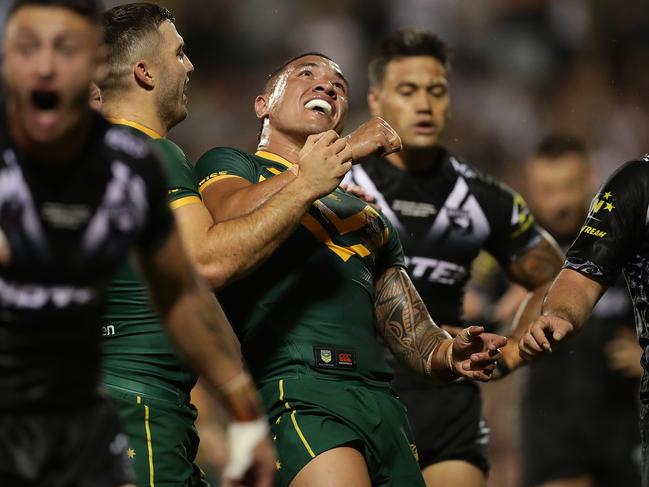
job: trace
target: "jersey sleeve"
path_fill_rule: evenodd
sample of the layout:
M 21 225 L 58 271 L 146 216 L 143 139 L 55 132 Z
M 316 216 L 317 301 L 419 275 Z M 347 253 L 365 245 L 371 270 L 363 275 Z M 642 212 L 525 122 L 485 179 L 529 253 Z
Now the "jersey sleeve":
M 166 241 L 174 224 L 174 219 L 167 201 L 167 178 L 163 170 L 162 163 L 154 153 L 138 162 L 138 167 L 141 168 L 141 174 L 145 182 L 148 207 L 147 218 L 138 241 L 138 247 L 140 251 L 147 252 L 155 251 Z
M 253 184 L 257 183 L 257 169 L 253 161 L 244 153 L 235 149 L 229 148 L 215 148 L 204 154 L 198 161 L 194 169 L 196 177 L 199 182 L 199 191 L 203 191 L 213 183 L 223 179 L 239 177 L 245 179 Z
M 600 189 L 591 204 L 588 215 L 576 239 L 567 253 L 564 268 L 572 269 L 610 286 L 614 284 L 624 264 L 634 256 L 638 245 L 642 240 L 647 221 L 649 174 L 647 161 L 633 161 L 626 164 L 610 177 Z
M 385 225 L 386 238 L 385 243 L 381 248 L 381 251 L 377 259 L 376 268 L 376 275 L 377 277 L 384 273 L 389 267 L 406 267 L 403 249 L 397 232 L 392 225 L 388 218 L 381 214 L 381 218 Z
M 188 204 L 195 203 L 200 203 L 201 199 L 198 190 L 198 186 L 191 163 L 185 154 L 176 144 L 169 140 L 165 139 L 158 139 L 150 141 L 154 151 L 159 156 L 167 175 L 167 198 L 172 210 Z
M 490 191 L 486 196 L 484 203 L 491 229 L 491 235 L 486 243 L 485 248 L 499 263 L 503 268 L 507 268 L 512 261 L 541 240 L 541 230 L 536 226 L 534 218 L 522 196 L 503 184 L 494 181 L 489 187 Z

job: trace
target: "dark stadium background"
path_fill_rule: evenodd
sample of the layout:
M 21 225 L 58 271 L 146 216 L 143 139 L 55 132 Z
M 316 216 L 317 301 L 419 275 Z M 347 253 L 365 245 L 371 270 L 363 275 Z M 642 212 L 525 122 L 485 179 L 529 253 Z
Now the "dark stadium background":
M 476 165 L 495 174 L 517 188 L 520 164 L 542 135 L 549 131 L 569 131 L 587 140 L 600 180 L 623 162 L 649 151 L 649 8 L 646 1 L 624 0 L 339 0 L 161 0 L 157 3 L 173 9 L 179 30 L 187 42 L 187 52 L 197 70 L 190 78 L 190 116 L 170 135 L 194 160 L 210 147 L 224 145 L 254 150 L 258 125 L 253 112 L 253 99 L 263 84 L 266 73 L 286 59 L 303 51 L 321 51 L 339 62 L 351 83 L 351 111 L 347 126 L 352 129 L 367 117 L 365 102 L 367 60 L 377 40 L 391 29 L 412 24 L 434 30 L 456 50 L 451 79 L 452 117 L 443 142 Z M 493 465 L 489 486 L 500 487 L 518 486 L 517 390 L 524 373 L 484 387 L 487 398 L 486 414 L 492 428 L 491 457 Z M 1 21 L 11 1 L 0 0 Z M 104 0 L 107 7 L 129 2 Z

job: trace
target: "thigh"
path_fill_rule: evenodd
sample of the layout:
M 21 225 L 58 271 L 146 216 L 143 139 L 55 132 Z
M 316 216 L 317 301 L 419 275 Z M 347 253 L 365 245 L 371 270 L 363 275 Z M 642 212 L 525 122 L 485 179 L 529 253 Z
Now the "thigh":
M 194 426 L 195 412 L 189 404 L 179 405 L 171 402 L 107 387 L 109 393 L 121 416 L 128 439 L 127 455 L 136 473 L 137 482 L 140 487 L 148 487 L 152 485 L 168 487 L 179 487 L 207 485 L 202 472 L 193 462 L 196 455 L 199 440 Z
M 290 487 L 372 487 L 367 465 L 364 457 L 359 451 L 352 447 L 338 447 L 322 453 L 313 458 L 301 469 L 290 483 Z
M 453 460 L 449 460 L 430 465 L 424 468 L 422 472 L 427 487 L 453 487 L 457 486 L 470 487 L 486 487 L 486 478 L 483 471 L 472 464 L 464 461 Z
M 399 391 L 399 397 L 406 407 L 409 421 L 412 427 L 422 469 L 439 462 L 455 460 L 473 465 L 486 475 L 489 467 L 485 449 L 489 439 L 489 431 L 482 417 L 480 393 L 475 384 L 459 383 L 445 386 L 432 386 L 431 388 Z

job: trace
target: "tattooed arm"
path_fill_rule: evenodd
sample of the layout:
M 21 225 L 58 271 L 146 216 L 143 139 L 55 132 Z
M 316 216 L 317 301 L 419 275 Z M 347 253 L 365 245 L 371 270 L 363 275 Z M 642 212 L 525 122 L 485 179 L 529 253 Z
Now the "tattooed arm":
M 468 327 L 453 338 L 435 324 L 405 270 L 399 267 L 389 267 L 375 283 L 375 305 L 376 325 L 379 332 L 396 358 L 407 367 L 438 382 L 450 382 L 461 376 L 482 381 L 488 381 L 494 369 L 494 362 L 501 357 L 498 348 L 505 345 L 506 338 L 484 332 L 482 327 Z

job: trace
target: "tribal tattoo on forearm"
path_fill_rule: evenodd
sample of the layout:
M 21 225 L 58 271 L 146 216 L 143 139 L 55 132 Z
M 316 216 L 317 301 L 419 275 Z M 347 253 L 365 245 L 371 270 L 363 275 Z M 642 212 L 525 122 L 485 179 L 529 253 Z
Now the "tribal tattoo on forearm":
M 402 363 L 411 369 L 422 374 L 430 376 L 437 371 L 429 371 L 429 357 L 449 335 L 443 330 L 437 327 L 428 312 L 422 300 L 404 269 L 394 267 L 387 270 L 377 281 L 375 287 L 375 307 L 376 325 L 379 332 L 396 358 Z

